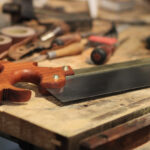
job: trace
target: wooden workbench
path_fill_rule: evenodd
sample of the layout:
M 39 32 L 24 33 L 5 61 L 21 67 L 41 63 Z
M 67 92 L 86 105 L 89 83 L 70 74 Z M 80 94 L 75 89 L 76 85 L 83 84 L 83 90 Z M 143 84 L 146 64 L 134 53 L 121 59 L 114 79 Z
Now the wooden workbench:
M 56 148 L 68 150 L 76 150 L 79 148 L 79 144 L 81 140 L 95 133 L 100 132 L 148 113 L 150 112 L 150 88 L 125 93 L 89 101 L 74 104 L 65 106 L 61 105 L 51 96 L 45 97 L 39 94 L 36 86 L 28 84 L 23 87 L 33 90 L 31 100 L 27 103 L 19 105 L 8 102 L 1 106 L 0 107 L 0 132 L 10 135 L 17 138 L 35 145 L 44 149 L 55 150 Z M 135 27 L 130 27 L 121 33 L 118 38 L 122 39 L 128 36 L 128 40 L 119 47 L 111 58 L 108 62 L 109 63 L 123 62 L 129 60 L 133 60 L 141 58 L 150 57 L 150 51 L 146 50 L 141 40 L 148 35 L 150 35 L 150 26 L 133 26 Z M 85 51 L 80 55 L 76 56 L 61 58 L 54 60 L 48 61 L 50 60 L 44 61 L 39 63 L 40 66 L 60 66 L 69 65 L 73 68 L 93 67 L 93 64 L 88 64 L 89 56 L 91 49 Z

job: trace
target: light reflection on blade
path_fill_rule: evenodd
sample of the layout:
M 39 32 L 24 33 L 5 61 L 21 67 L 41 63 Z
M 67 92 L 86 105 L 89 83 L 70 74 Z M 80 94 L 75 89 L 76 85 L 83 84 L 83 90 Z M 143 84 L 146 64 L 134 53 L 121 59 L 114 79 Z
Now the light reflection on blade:
M 100 73 L 96 72 L 85 75 L 76 75 L 67 77 L 67 81 L 65 87 L 60 91 L 59 92 L 53 89 L 48 89 L 49 92 L 55 97 L 59 100 L 64 103 L 67 102 L 71 102 L 88 98 L 96 97 L 114 93 L 123 92 L 130 90 L 147 87 L 150 86 L 150 65 L 145 65 L 147 66 L 143 66 L 128 68 Z

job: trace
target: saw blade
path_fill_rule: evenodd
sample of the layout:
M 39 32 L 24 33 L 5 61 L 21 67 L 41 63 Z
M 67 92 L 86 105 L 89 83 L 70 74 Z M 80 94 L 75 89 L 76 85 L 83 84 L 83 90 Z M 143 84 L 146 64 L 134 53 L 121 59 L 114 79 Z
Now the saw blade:
M 116 64 L 110 65 L 104 65 L 100 67 L 96 67 L 91 69 L 87 69 L 79 70 L 75 71 L 76 75 L 66 77 L 66 84 L 63 89 L 59 90 L 53 89 L 48 89 L 49 92 L 55 97 L 63 103 L 72 102 L 79 100 L 101 96 L 113 94 L 141 88 L 149 87 L 150 85 L 150 59 L 142 59 L 144 60 L 140 60 L 123 63 Z

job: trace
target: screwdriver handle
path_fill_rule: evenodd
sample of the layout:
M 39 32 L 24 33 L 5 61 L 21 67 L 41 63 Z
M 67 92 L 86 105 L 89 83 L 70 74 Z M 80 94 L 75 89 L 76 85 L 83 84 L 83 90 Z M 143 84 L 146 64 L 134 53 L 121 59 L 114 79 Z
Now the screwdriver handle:
M 71 34 L 67 34 L 59 37 L 53 40 L 51 44 L 51 48 L 54 49 L 58 49 L 66 46 L 72 43 L 78 42 L 81 41 L 81 35 L 78 33 L 75 33 Z
M 83 49 L 84 51 L 84 46 L 87 41 L 86 40 L 82 40 L 84 41 L 74 43 L 64 48 L 58 49 L 60 50 L 52 51 L 51 51 L 47 53 L 49 58 L 51 59 L 60 57 L 69 56 L 77 55 L 81 53 L 82 53 Z
M 88 39 L 91 44 L 93 43 L 94 45 L 94 43 L 97 44 L 95 43 L 100 44 L 113 45 L 115 45 L 117 42 L 118 41 L 117 38 L 111 37 L 99 36 L 93 35 L 88 38 Z
M 98 47 L 93 50 L 91 54 L 91 59 L 96 65 L 100 65 L 106 62 L 111 56 L 115 50 L 116 47 L 112 45 L 107 45 L 99 47 Z

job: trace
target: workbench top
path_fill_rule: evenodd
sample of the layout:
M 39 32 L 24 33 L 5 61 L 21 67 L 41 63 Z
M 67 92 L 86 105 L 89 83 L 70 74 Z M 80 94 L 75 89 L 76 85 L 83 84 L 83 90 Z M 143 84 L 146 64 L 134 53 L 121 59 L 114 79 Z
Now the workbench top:
M 32 90 L 32 96 L 31 100 L 27 103 L 19 105 L 8 102 L 1 106 L 0 107 L 0 131 L 7 134 L 18 138 L 40 147 L 51 150 L 55 150 L 57 148 L 55 147 L 72 150 L 76 150 L 79 145 L 79 141 L 86 137 L 98 132 L 102 131 L 142 115 L 150 112 L 150 88 L 125 93 L 107 97 L 101 98 L 94 100 L 64 106 L 59 103 L 51 96 L 43 97 L 38 91 L 36 86 L 31 84 L 24 84 L 23 87 L 27 88 Z M 133 26 L 135 27 L 130 27 L 120 33 L 119 38 L 120 40 L 128 37 L 127 41 L 120 46 L 119 47 L 111 58 L 107 63 L 110 64 L 118 62 L 124 62 L 130 60 L 137 60 L 135 59 L 150 57 L 150 51 L 146 50 L 142 41 L 144 37 L 150 35 L 150 26 Z M 93 64 L 88 64 L 89 56 L 91 49 L 88 49 L 80 55 L 76 56 L 61 58 L 49 61 L 49 60 L 38 63 L 41 66 L 51 67 L 69 65 L 74 69 L 88 67 L 93 67 Z

